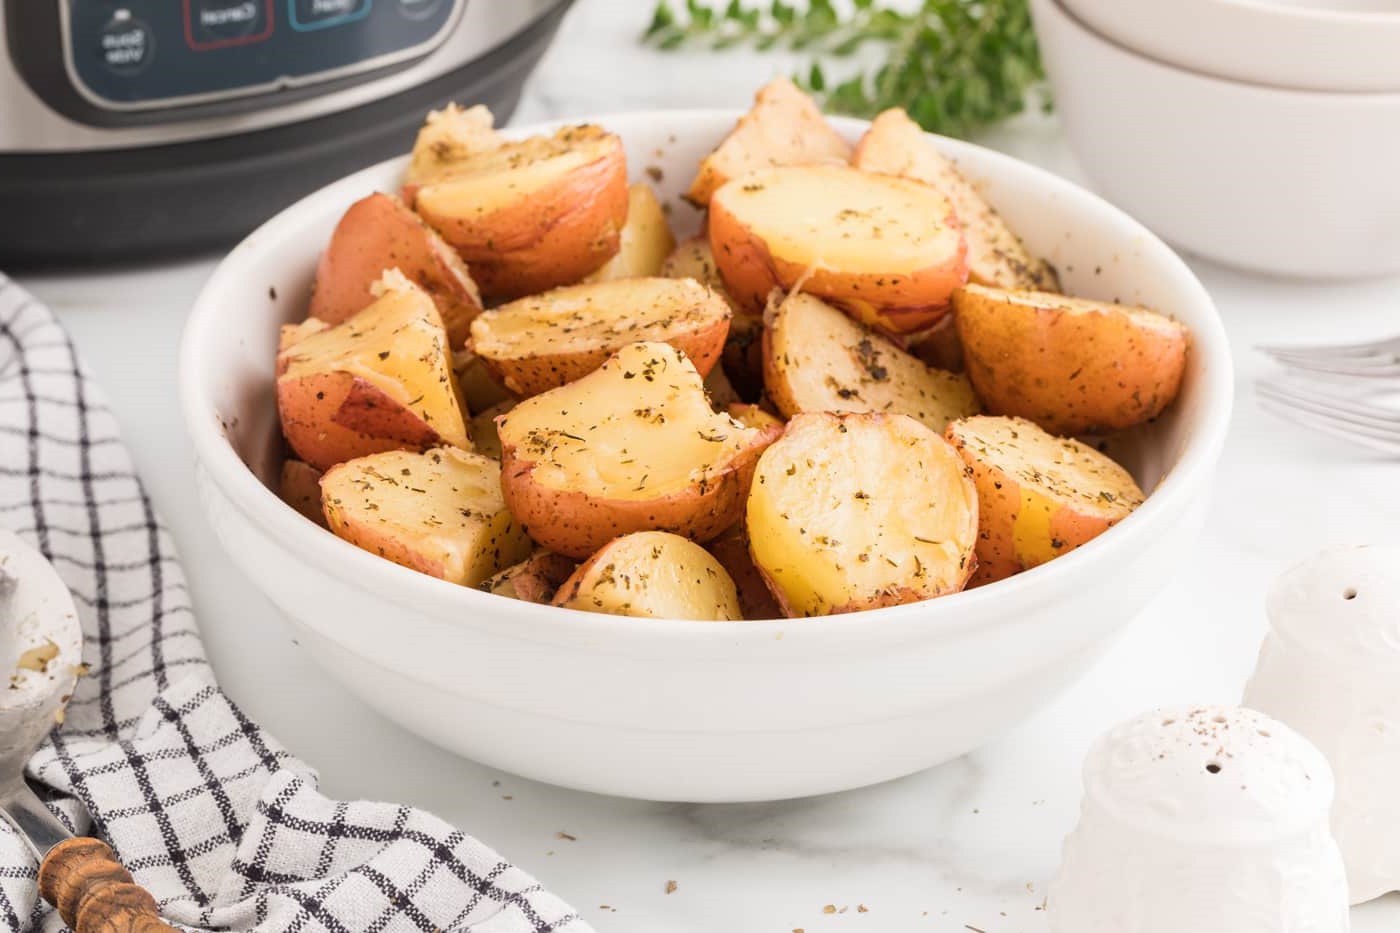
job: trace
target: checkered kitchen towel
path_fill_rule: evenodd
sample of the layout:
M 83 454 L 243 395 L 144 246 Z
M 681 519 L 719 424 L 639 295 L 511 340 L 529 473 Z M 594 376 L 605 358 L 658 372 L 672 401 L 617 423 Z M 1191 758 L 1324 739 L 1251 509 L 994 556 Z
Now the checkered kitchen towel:
M 64 724 L 29 763 L 29 777 L 51 794 L 52 808 L 71 829 L 104 837 L 172 922 L 198 929 L 358 933 L 364 931 L 470 930 L 476 933 L 589 933 L 589 928 L 567 905 L 477 841 L 429 814 L 393 804 L 332 801 L 317 793 L 315 774 L 247 718 L 218 688 L 202 652 L 183 577 L 172 544 L 134 471 L 113 419 L 53 314 L 0 275 L 0 524 L 12 529 L 49 556 L 73 592 L 82 618 L 90 676 L 81 679 Z M 0 820 L 0 931 L 61 930 L 63 922 L 36 897 L 36 861 L 7 824 Z

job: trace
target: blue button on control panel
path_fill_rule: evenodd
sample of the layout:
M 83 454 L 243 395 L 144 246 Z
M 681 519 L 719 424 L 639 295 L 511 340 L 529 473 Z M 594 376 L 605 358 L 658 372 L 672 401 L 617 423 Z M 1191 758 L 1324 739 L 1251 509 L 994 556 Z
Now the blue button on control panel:
M 304 32 L 345 25 L 365 18 L 372 12 L 373 0 L 288 0 L 289 17 L 293 29 Z

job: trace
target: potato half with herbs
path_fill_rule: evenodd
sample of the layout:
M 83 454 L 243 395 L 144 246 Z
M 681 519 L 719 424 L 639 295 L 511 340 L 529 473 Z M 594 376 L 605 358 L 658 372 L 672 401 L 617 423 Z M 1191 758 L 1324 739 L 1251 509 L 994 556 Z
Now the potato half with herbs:
M 1010 229 L 1001 216 L 960 172 L 953 161 L 941 153 L 930 137 L 901 109 L 891 109 L 878 115 L 856 147 L 851 163 L 858 169 L 910 178 L 928 183 L 948 196 L 961 223 L 968 250 L 969 282 L 1011 288 L 1057 291 L 1059 286 L 1055 272 L 1046 262 L 1031 255 L 1022 242 Z
M 404 200 L 411 205 L 418 189 L 422 184 L 440 179 L 451 172 L 457 165 L 474 155 L 505 145 L 506 139 L 494 129 L 494 116 L 488 108 L 482 105 L 465 108 L 450 102 L 443 109 L 429 112 L 418 132 L 404 179 Z
M 738 122 L 735 128 L 712 153 L 703 159 L 686 197 L 698 207 L 706 207 L 715 191 L 730 180 L 753 171 L 779 165 L 831 162 L 846 164 L 851 154 L 851 145 L 827 123 L 816 103 L 787 78 L 779 77 L 756 92 L 753 107 Z
M 752 557 L 787 616 L 811 616 L 855 611 L 920 601 L 960 590 L 974 570 L 977 533 L 977 493 L 961 459 L 944 439 L 909 416 L 872 413 L 803 413 L 792 418 L 783 436 L 760 457 L 747 506 L 746 519 Z
M 494 299 L 510 299 L 578 281 L 617 255 L 628 210 L 628 185 L 625 153 L 620 138 L 594 125 L 564 127 L 553 135 L 508 142 L 494 148 L 472 151 L 442 167 L 440 174 L 405 192 L 405 199 L 464 258 L 484 296 Z
M 278 355 L 277 402 L 284 435 L 298 457 L 319 471 L 366 454 L 395 449 L 421 450 L 443 444 L 470 450 L 471 444 L 440 313 L 428 294 L 392 269 L 376 284 L 377 300 L 345 322 L 298 339 Z
M 946 436 L 971 470 L 979 500 L 978 582 L 990 582 L 1052 560 L 1084 544 L 1126 517 L 1144 501 L 1144 494 L 1129 473 L 1106 455 L 1074 439 L 1056 437 L 1022 418 L 977 416 L 949 424 Z
M 721 355 L 731 315 L 725 300 L 694 280 L 654 277 L 584 284 L 557 289 L 484 311 L 471 325 L 472 347 L 499 382 L 518 395 L 529 396 L 570 383 L 595 370 L 622 346 L 641 341 L 667 342 L 682 351 L 701 374 L 707 374 Z
M 858 320 L 885 333 L 901 335 L 927 328 L 947 313 L 953 291 L 967 280 L 966 246 L 955 211 L 945 194 L 922 182 L 834 165 L 807 165 L 762 170 L 734 179 L 715 193 L 710 206 L 708 233 L 718 269 L 730 296 L 749 311 L 761 311 L 773 289 L 791 290 L 801 284 L 801 290 L 833 303 Z
M 1054 434 L 1075 435 L 1121 430 L 1154 418 L 1176 398 L 1184 373 L 1189 337 L 1186 327 L 1150 310 L 1041 292 L 1008 291 L 970 285 L 956 294 L 956 320 L 970 378 L 989 412 L 1028 418 Z
M 394 267 L 429 293 L 441 313 L 451 346 L 456 347 L 464 343 L 470 322 L 482 309 L 481 296 L 462 258 L 397 197 L 377 192 L 353 204 L 342 217 L 320 259 L 309 309 L 310 317 L 334 324 L 345 321 L 374 301 L 373 287 L 385 271 Z
M 528 557 L 533 544 L 505 506 L 500 483 L 500 465 L 492 459 L 452 448 L 438 448 L 423 453 L 397 451 L 375 454 L 347 462 L 327 471 L 321 482 L 323 510 L 331 531 L 351 543 L 409 568 L 461 585 L 475 586 L 502 569 Z
M 803 411 L 867 411 L 904 414 L 915 418 L 940 435 L 950 421 L 981 411 L 968 377 L 929 367 L 885 338 L 813 296 L 795 292 L 773 308 L 763 337 L 764 379 L 768 395 L 783 414 L 789 417 Z
M 545 551 L 538 551 L 522 562 L 514 565 L 489 578 L 480 584 L 480 588 L 494 594 L 523 601 L 544 604 L 551 603 L 560 587 L 577 568 L 577 563 L 572 559 Z
M 644 183 L 636 183 L 629 187 L 626 221 L 620 233 L 620 244 L 618 252 L 600 268 L 588 275 L 584 281 L 591 282 L 660 275 L 663 264 L 676 246 L 664 209 L 650 186 Z
M 650 531 L 627 534 L 608 543 L 585 563 L 557 590 L 554 605 L 585 611 L 635 617 L 711 621 L 742 620 L 734 583 L 722 565 L 705 549 L 686 538 L 668 532 Z
M 497 421 L 503 452 L 503 485 L 506 501 L 534 540 L 548 550 L 583 559 L 618 535 L 647 530 L 671 531 L 702 542 L 719 534 L 741 516 L 757 457 L 778 432 L 747 428 L 710 408 L 699 374 L 684 355 L 666 343 L 629 344 L 587 377 L 524 401 Z

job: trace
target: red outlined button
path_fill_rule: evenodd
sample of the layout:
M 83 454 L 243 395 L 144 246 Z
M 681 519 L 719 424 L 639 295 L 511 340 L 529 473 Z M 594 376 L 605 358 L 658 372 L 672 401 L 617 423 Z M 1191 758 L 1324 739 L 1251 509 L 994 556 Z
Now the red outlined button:
M 183 0 L 185 37 L 187 43 L 192 49 L 203 51 L 264 41 L 272 35 L 274 27 L 274 0 Z

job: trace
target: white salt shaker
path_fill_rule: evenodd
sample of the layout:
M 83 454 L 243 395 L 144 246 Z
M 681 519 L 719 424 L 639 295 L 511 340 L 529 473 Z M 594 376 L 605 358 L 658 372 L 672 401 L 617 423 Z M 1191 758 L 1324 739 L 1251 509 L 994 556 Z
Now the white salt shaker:
M 1264 642 L 1254 674 L 1247 687 L 1244 702 L 1290 725 L 1321 749 L 1336 776 L 1337 798 L 1332 811 L 1332 826 L 1346 863 L 1352 903 L 1360 903 L 1400 888 L 1400 547 L 1356 547 L 1327 551 L 1287 572 L 1274 585 L 1267 602 L 1271 631 Z
M 1048 906 L 1051 930 L 1059 933 L 1344 933 L 1350 928 L 1344 865 L 1327 823 L 1334 782 L 1323 754 L 1293 730 L 1259 713 L 1234 707 L 1192 707 L 1151 713 L 1116 727 L 1094 745 L 1084 766 L 1085 797 L 1079 824 L 1066 841 L 1060 875 L 1052 887 Z

